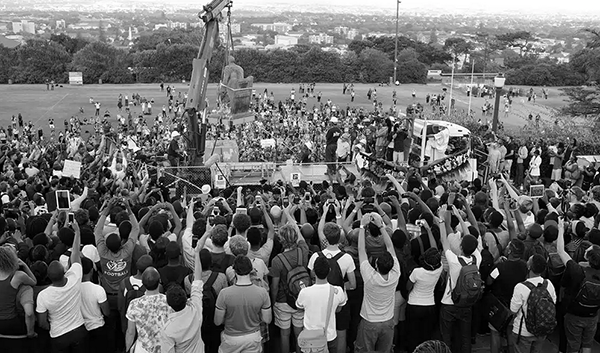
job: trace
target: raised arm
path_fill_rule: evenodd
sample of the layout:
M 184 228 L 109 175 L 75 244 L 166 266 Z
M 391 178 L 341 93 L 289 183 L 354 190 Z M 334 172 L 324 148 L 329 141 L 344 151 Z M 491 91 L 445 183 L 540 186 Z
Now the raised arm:
M 132 227 L 131 231 L 129 235 L 129 239 L 130 239 L 135 243 L 137 242 L 140 232 L 140 226 L 135 215 L 131 209 L 130 204 L 128 200 L 126 200 L 125 203 L 126 208 L 129 216 L 129 220 L 132 225 Z
M 512 213 L 509 207 L 509 203 L 510 202 L 506 201 L 503 204 L 504 211 L 506 218 L 508 231 L 509 233 L 509 239 L 511 240 L 516 238 L 517 236 L 517 232 L 515 228 L 513 220 Z
M 557 252 L 563 263 L 566 265 L 568 261 L 573 259 L 569 255 L 565 250 L 564 229 L 564 225 L 562 221 L 563 220 L 560 220 L 558 226 L 558 232 L 559 230 L 557 241 Z
M 261 210 L 263 213 L 263 217 L 265 221 L 267 228 L 267 238 L 270 239 L 274 239 L 275 231 L 274 225 L 270 215 L 268 211 L 264 200 L 261 197 L 260 201 L 261 205 Z
M 366 251 L 365 232 L 365 228 L 371 221 L 371 219 L 370 214 L 365 214 L 362 218 L 359 232 L 358 243 L 358 245 L 359 265 L 368 260 Z
M 70 259 L 71 264 L 77 263 L 81 264 L 81 235 L 79 226 L 77 221 L 75 220 L 72 224 L 73 229 L 75 234 L 74 237 L 73 245 L 71 254 Z

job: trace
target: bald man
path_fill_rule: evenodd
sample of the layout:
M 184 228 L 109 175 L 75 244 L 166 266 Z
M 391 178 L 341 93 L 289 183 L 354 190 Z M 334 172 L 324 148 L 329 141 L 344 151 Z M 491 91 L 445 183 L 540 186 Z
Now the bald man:
M 82 353 L 87 352 L 88 334 L 84 325 L 84 319 L 82 313 L 82 304 L 81 287 L 83 272 L 80 253 L 81 236 L 79 227 L 75 221 L 72 226 L 75 233 L 72 252 L 70 258 L 71 266 L 66 273 L 64 267 L 57 261 L 53 261 L 48 268 L 48 277 L 52 283 L 49 287 L 40 292 L 37 299 L 37 305 L 38 321 L 41 327 L 50 331 L 52 352 L 63 352 Z
M 159 292 L 160 278 L 159 272 L 153 267 L 147 267 L 142 274 L 142 283 L 146 290 L 145 294 L 141 297 L 131 301 L 127 310 L 126 316 L 127 320 L 126 345 L 126 351 L 134 351 L 137 353 L 159 353 L 161 348 L 159 339 L 162 328 L 172 310 L 167 303 L 166 296 Z M 138 337 L 133 348 L 136 332 Z

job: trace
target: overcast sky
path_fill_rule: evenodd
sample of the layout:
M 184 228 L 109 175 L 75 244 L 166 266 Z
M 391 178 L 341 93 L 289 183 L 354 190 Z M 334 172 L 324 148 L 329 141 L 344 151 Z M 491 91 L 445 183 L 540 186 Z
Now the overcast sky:
M 548 0 L 498 0 L 494 1 L 486 0 L 401 0 L 400 9 L 425 9 L 433 7 L 437 9 L 452 9 L 469 8 L 483 10 L 487 10 L 493 12 L 500 10 L 523 10 L 538 13 L 577 13 L 600 14 L 600 1 L 596 0 L 572 0 L 568 1 Z M 371 6 L 379 8 L 384 8 L 395 9 L 395 4 L 394 0 L 297 0 L 235 0 L 234 5 L 241 6 L 248 3 L 265 5 L 287 3 L 298 5 L 304 4 L 308 5 L 312 4 L 342 6 L 345 4 L 352 6 Z

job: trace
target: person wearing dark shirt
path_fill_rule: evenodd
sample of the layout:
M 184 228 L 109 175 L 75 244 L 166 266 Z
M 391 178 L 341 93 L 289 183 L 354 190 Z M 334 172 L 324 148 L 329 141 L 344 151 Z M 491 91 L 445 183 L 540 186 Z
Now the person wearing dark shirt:
M 180 136 L 180 132 L 174 131 L 170 134 L 172 139 L 169 145 L 169 147 L 167 153 L 169 162 L 171 166 L 171 167 L 175 168 L 175 174 L 177 170 L 176 168 L 179 166 L 179 160 L 181 157 L 181 155 L 179 151 L 179 145 L 178 141 Z
M 161 278 L 161 282 L 166 290 L 172 285 L 176 284 L 184 288 L 184 278 L 190 274 L 190 269 L 187 267 L 180 264 L 180 257 L 181 253 L 180 248 L 177 242 L 171 241 L 166 248 L 165 254 L 168 262 L 167 265 L 158 270 Z
M 336 157 L 337 145 L 338 139 L 341 137 L 342 133 L 341 129 L 337 125 L 339 120 L 335 117 L 332 117 L 330 121 L 331 122 L 331 126 L 326 135 L 326 139 L 325 160 L 327 164 L 328 176 L 331 181 L 333 181 L 333 177 L 337 175 Z
M 564 315 L 564 331 L 566 335 L 567 347 L 567 352 L 574 352 L 591 353 L 595 334 L 597 329 L 600 297 L 597 289 L 600 285 L 600 247 L 594 245 L 588 248 L 585 253 L 585 258 L 588 262 L 588 266 L 583 266 L 575 262 L 565 250 L 564 226 L 560 223 L 557 244 L 557 251 L 566 268 L 560 285 L 565 288 L 564 293 L 563 304 L 566 309 L 566 315 Z M 586 296 L 580 296 L 580 292 L 587 292 Z
M 495 268 L 490 274 L 487 280 L 488 286 L 491 286 L 491 294 L 495 297 L 507 308 L 509 308 L 515 286 L 527 279 L 528 272 L 527 263 L 522 259 L 525 251 L 525 245 L 520 239 L 513 239 L 506 248 L 505 253 L 507 259 L 498 263 Z M 496 353 L 500 352 L 501 339 L 501 335 L 496 328 L 489 324 L 491 335 L 491 353 Z

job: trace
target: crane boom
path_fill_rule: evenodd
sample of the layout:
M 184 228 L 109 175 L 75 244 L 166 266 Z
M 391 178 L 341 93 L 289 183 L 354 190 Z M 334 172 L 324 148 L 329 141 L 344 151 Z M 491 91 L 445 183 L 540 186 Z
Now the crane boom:
M 211 59 L 214 48 L 218 35 L 218 24 L 219 16 L 222 10 L 231 5 L 232 0 L 214 0 L 205 6 L 199 16 L 205 23 L 202 41 L 197 57 L 193 61 L 193 68 L 192 75 L 188 92 L 188 98 L 185 106 L 189 124 L 188 134 L 192 160 L 191 161 L 192 165 L 199 165 L 203 164 L 203 158 L 205 147 L 206 125 L 204 114 L 206 106 L 206 94 L 209 77 L 208 65 Z M 199 114 L 203 116 L 201 126 L 199 126 Z

